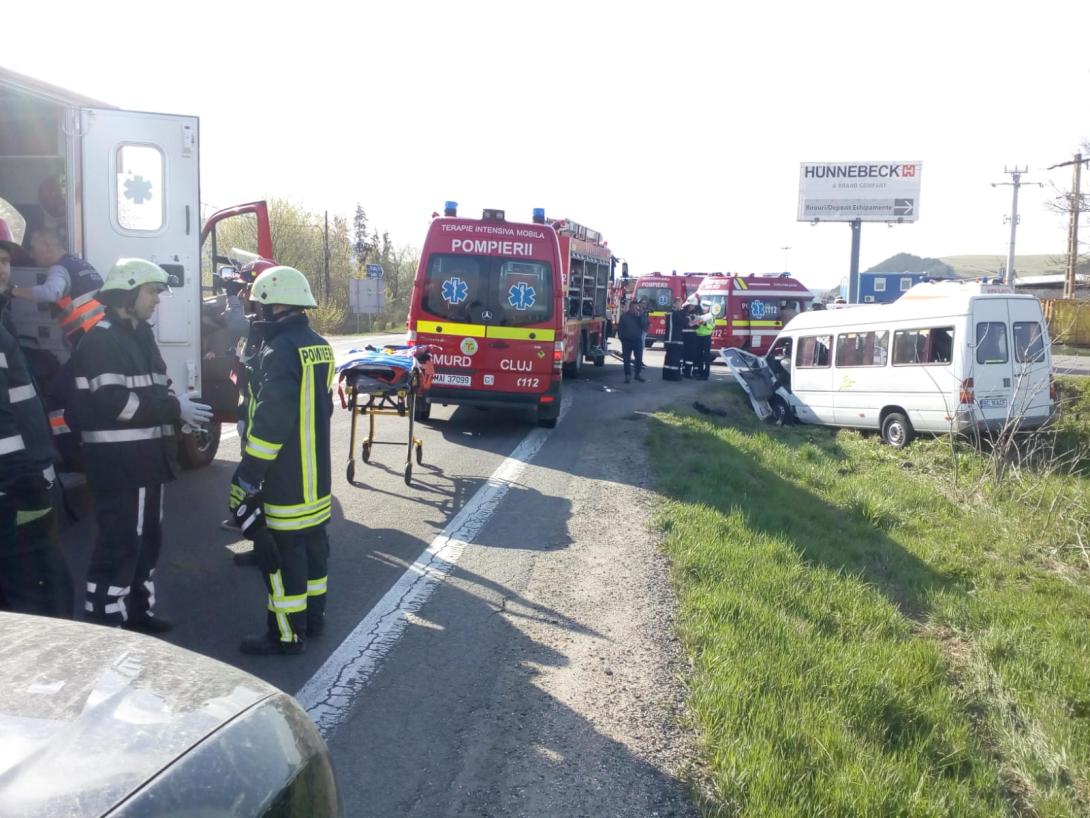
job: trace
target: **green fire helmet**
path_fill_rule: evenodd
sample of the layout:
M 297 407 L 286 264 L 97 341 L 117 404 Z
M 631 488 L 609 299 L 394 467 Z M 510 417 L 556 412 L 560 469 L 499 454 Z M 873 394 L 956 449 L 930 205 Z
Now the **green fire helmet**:
M 304 307 L 316 307 L 317 303 L 313 297 L 309 283 L 303 273 L 294 268 L 286 266 L 274 266 L 264 271 L 255 279 L 251 289 L 251 300 L 264 304 Z
M 111 291 L 133 291 L 145 284 L 159 284 L 166 288 L 171 284 L 171 276 L 157 264 L 143 259 L 131 258 L 120 258 L 110 270 L 99 292 L 103 293 Z

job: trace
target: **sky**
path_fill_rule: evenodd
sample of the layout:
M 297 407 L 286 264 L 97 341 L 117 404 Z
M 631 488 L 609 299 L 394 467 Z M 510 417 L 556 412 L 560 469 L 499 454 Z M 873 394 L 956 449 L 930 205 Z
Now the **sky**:
M 200 118 L 201 199 L 217 208 L 270 195 L 289 198 L 312 210 L 351 216 L 358 202 L 395 243 L 421 246 L 431 214 L 454 199 L 462 216 L 503 208 L 509 220 L 529 220 L 535 206 L 598 230 L 635 274 L 657 270 L 759 272 L 790 270 L 811 288 L 834 286 L 849 270 L 851 236 L 848 224 L 797 222 L 800 162 L 922 161 L 918 224 L 864 224 L 861 234 L 861 270 L 902 251 L 929 257 L 970 254 L 1006 259 L 1012 189 L 1005 168 L 1028 168 L 1019 199 L 1018 254 L 1065 254 L 1067 222 L 1044 205 L 1071 185 L 1071 168 L 1045 169 L 1070 158 L 1090 136 L 1090 2 L 838 2 L 718 3 L 516 2 L 226 2 L 22 3 L 4 29 L 50 36 L 7 36 L 0 48 L 0 66 L 124 108 L 196 115 Z

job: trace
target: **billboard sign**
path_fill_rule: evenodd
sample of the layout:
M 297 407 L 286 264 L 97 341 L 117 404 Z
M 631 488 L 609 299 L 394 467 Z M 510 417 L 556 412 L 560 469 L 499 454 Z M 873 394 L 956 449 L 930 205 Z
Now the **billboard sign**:
M 352 313 L 359 315 L 373 315 L 382 313 L 385 309 L 385 288 L 384 281 L 380 278 L 364 278 L 360 279 L 349 279 L 348 284 L 349 305 Z
M 840 221 L 914 222 L 918 219 L 922 162 L 883 161 L 834 163 L 801 162 L 798 213 L 798 221 Z

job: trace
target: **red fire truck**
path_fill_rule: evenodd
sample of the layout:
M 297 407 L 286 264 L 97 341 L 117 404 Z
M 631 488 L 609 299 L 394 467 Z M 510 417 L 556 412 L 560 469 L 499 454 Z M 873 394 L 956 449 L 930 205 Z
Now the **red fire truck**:
M 755 354 L 764 354 L 787 321 L 796 314 L 808 309 L 814 296 L 803 284 L 785 274 L 741 275 L 713 273 L 704 278 L 696 294 L 702 305 L 710 305 L 711 312 L 716 317 L 712 340 L 712 351 L 732 347 L 742 348 Z
M 668 275 L 656 272 L 639 276 L 636 280 L 634 297 L 648 306 L 649 327 L 645 347 L 650 348 L 655 341 L 665 341 L 668 333 L 667 319 L 675 301 L 679 299 L 683 301 L 697 291 L 706 274 L 700 273 L 686 273 L 679 275 L 675 272 Z
M 540 425 L 554 427 L 559 416 L 562 375 L 578 376 L 585 361 L 604 366 L 607 341 L 607 299 L 616 261 L 600 234 L 568 220 L 547 221 L 543 209 L 535 209 L 532 223 L 507 222 L 503 210 L 485 210 L 481 219 L 457 217 L 457 203 L 447 201 L 443 215 L 433 218 L 426 238 L 410 301 L 409 343 L 434 345 L 435 378 L 424 400 L 417 400 L 417 419 L 427 419 L 432 403 L 501 407 L 535 407 Z

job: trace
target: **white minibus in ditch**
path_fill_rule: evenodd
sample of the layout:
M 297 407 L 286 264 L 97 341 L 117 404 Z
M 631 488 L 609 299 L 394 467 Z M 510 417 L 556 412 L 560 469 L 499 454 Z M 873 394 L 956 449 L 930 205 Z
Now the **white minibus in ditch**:
M 1050 342 L 1040 302 L 1035 296 L 1016 294 L 1010 287 L 980 282 L 940 281 L 918 283 L 893 304 L 807 312 L 795 316 L 778 336 L 764 362 L 773 378 L 771 407 L 774 415 L 790 412 L 801 422 L 879 430 L 885 442 L 903 448 L 917 432 L 941 433 L 1040 427 L 1051 417 L 1054 407 Z

